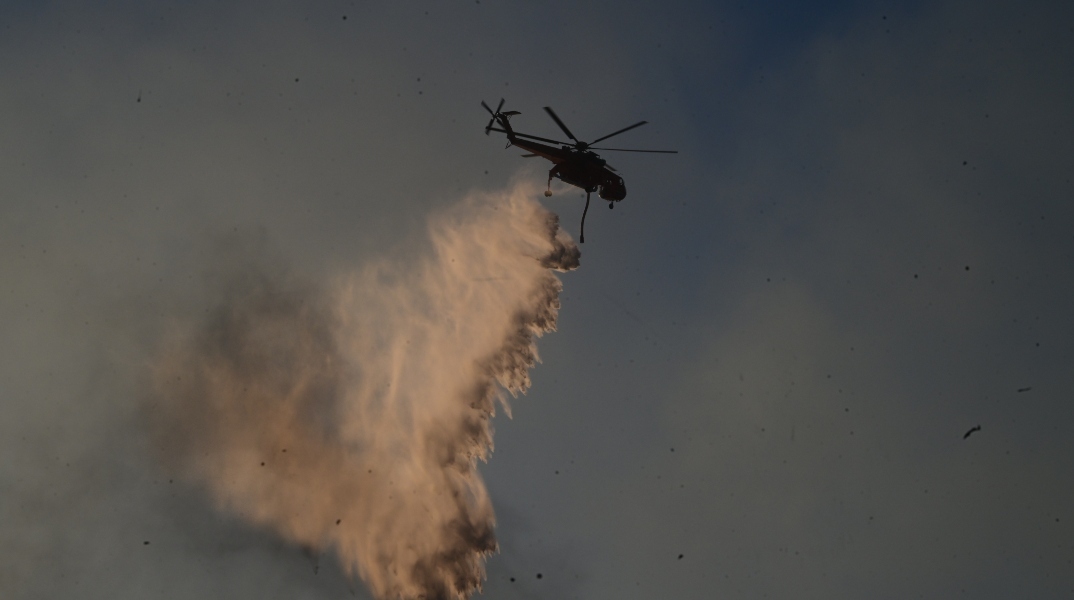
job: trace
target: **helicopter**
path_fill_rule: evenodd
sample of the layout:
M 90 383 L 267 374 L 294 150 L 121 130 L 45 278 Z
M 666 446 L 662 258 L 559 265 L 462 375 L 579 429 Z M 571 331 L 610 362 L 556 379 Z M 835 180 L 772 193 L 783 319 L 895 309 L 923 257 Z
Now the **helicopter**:
M 546 197 L 552 196 L 551 181 L 555 178 L 586 191 L 586 201 L 581 223 L 580 243 L 584 243 L 584 224 L 590 201 L 590 194 L 595 191 L 603 199 L 609 201 L 609 209 L 614 208 L 614 203 L 625 199 L 626 191 L 624 180 L 611 165 L 592 150 L 674 154 L 675 150 L 648 150 L 613 148 L 596 148 L 593 144 L 647 124 L 647 121 L 642 121 L 596 139 L 592 142 L 584 142 L 577 139 L 551 107 L 543 107 L 546 112 L 573 143 L 559 141 L 514 131 L 510 123 L 510 118 L 522 113 L 515 111 L 501 112 L 505 101 L 502 97 L 495 112 L 483 100 L 481 104 L 492 116 L 485 130 L 486 135 L 493 131 L 505 133 L 509 144 L 530 152 L 522 157 L 542 157 L 551 161 L 553 165 L 549 172 L 548 188 L 544 193 Z M 546 144 L 555 144 L 559 146 L 550 146 Z

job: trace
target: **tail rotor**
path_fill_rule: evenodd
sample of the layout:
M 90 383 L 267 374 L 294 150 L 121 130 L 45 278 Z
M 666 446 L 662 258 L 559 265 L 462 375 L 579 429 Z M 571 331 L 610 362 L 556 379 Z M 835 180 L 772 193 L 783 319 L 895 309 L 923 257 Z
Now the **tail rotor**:
M 482 99 L 481 104 L 490 114 L 491 118 L 486 127 L 485 130 L 486 135 L 488 135 L 491 129 L 496 122 L 497 118 L 501 116 L 500 110 L 502 109 L 505 99 L 501 98 L 500 102 L 496 110 L 494 112 Z

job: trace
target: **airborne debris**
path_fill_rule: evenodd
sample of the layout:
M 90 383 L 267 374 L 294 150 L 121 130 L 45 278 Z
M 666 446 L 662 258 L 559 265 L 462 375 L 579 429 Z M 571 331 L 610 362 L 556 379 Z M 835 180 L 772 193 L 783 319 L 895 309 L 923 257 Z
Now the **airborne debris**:
M 1029 387 L 1020 388 L 1016 391 L 1019 393 L 1021 393 L 1029 391 L 1033 388 L 1031 386 Z
M 967 439 L 973 433 L 981 430 L 981 426 L 980 425 L 976 425 L 967 431 L 964 435 L 963 439 Z

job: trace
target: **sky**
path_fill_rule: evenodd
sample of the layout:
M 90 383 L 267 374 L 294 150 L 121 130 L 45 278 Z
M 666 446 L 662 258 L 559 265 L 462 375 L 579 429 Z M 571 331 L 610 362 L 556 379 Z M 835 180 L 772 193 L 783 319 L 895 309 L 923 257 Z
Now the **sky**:
M 154 439 L 153 367 L 171 333 L 218 306 L 221 283 L 249 264 L 324 286 L 374 265 L 420 265 L 436 254 L 435 225 L 468 197 L 525 193 L 559 216 L 565 233 L 577 238 L 583 194 L 560 183 L 544 198 L 547 165 L 484 135 L 484 101 L 522 112 L 511 121 L 520 132 L 560 137 L 541 107 L 552 106 L 578 137 L 591 140 L 643 119 L 650 124 L 615 138 L 615 147 L 676 149 L 679 155 L 603 154 L 626 180 L 628 196 L 612 211 L 592 205 L 578 269 L 562 273 L 557 330 L 540 337 L 531 386 L 494 417 L 494 451 L 477 467 L 495 512 L 499 551 L 489 557 L 483 599 L 1063 597 L 1074 593 L 1074 443 L 1064 427 L 1074 419 L 1074 207 L 1074 8 L 1059 2 L 770 3 L 632 2 L 479 2 L 0 3 L 0 448 L 0 593 L 6 598 L 374 598 L 330 550 L 320 553 L 218 504 L 205 486 L 174 476 Z

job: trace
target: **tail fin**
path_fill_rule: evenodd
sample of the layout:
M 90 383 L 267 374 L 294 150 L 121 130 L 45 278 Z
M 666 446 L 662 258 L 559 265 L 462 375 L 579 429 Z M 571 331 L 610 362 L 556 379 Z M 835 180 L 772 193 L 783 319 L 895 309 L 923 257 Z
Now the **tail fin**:
M 501 100 L 495 111 L 490 108 L 484 101 L 481 102 L 482 106 L 490 113 L 491 117 L 485 129 L 486 135 L 488 135 L 492 128 L 494 123 L 499 123 L 509 135 L 514 134 L 509 122 L 510 117 L 521 113 L 517 111 L 500 112 L 505 101 L 502 97 Z
M 518 111 L 507 111 L 509 112 L 499 113 L 496 120 L 501 124 L 509 136 L 513 135 L 513 130 L 509 123 L 510 117 L 520 114 L 522 114 Z

